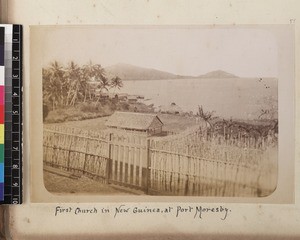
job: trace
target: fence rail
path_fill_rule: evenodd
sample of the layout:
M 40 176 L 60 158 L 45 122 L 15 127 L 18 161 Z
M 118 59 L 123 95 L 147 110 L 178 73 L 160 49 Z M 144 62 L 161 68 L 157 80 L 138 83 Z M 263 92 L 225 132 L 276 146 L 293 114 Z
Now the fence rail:
M 44 127 L 44 164 L 79 174 L 83 174 L 107 183 L 113 183 L 144 190 L 148 194 L 173 195 L 209 196 L 248 196 L 252 197 L 269 195 L 276 187 L 277 173 L 277 144 L 269 144 L 266 139 L 250 138 L 231 139 L 227 137 L 211 134 L 198 128 L 190 129 L 182 134 L 163 137 L 148 138 L 145 136 L 122 132 L 107 133 L 107 131 L 99 132 L 84 131 L 79 129 L 60 127 Z
M 150 188 L 157 192 L 166 193 L 170 195 L 216 196 L 264 196 L 268 195 L 276 188 L 277 172 L 277 144 L 271 141 L 267 141 L 267 137 L 256 138 L 250 137 L 229 138 L 228 136 L 222 136 L 213 134 L 208 131 L 201 131 L 201 128 L 184 135 L 182 138 L 178 137 L 172 141 L 167 137 L 160 139 L 157 138 L 151 141 L 150 147 L 151 157 L 151 173 Z
M 107 179 L 107 167 L 109 160 L 107 156 L 108 141 L 98 134 L 87 132 L 72 128 L 55 127 L 50 129 L 44 129 L 43 141 L 44 149 L 44 163 L 47 165 L 60 168 L 64 170 L 79 174 L 83 174 L 96 179 L 103 180 Z
M 85 131 L 73 128 L 57 127 L 44 128 L 43 142 L 44 158 L 45 165 L 55 167 L 78 174 L 82 174 L 96 179 L 103 180 L 107 183 L 111 182 L 139 189 L 146 190 L 146 181 L 147 164 L 146 160 L 147 156 L 147 139 L 143 136 L 135 136 L 131 134 L 123 134 L 119 135 L 105 132 L 98 132 Z

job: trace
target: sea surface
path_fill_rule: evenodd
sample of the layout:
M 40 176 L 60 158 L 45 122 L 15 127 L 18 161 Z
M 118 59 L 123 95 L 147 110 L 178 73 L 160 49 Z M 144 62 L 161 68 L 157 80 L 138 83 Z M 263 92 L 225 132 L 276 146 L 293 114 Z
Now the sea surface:
M 181 79 L 159 80 L 147 80 L 123 81 L 123 87 L 116 92 L 127 93 L 133 95 L 143 95 L 145 98 L 144 103 L 149 104 L 153 104 L 157 108 L 163 105 L 169 105 L 173 102 L 180 107 L 184 112 L 197 111 L 198 105 L 202 105 L 205 111 L 215 111 L 214 115 L 226 118 L 253 119 L 257 118 L 260 114 L 262 109 L 267 109 L 271 107 L 277 108 L 278 90 L 277 78 L 224 78 L 220 79 L 210 78 L 204 78 L 202 79 Z

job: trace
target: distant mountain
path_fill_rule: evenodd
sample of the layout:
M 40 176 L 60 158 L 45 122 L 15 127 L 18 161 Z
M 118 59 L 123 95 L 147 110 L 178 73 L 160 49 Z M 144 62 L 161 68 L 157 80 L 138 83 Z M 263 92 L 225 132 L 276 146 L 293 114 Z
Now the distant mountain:
M 237 78 L 238 76 L 232 74 L 221 70 L 218 70 L 214 71 L 207 73 L 203 75 L 198 76 L 197 78 Z
M 213 71 L 203 75 L 195 76 L 188 76 L 178 75 L 171 73 L 154 69 L 135 66 L 130 64 L 118 63 L 118 64 L 110 66 L 104 68 L 106 72 L 108 78 L 113 78 L 111 77 L 119 76 L 122 80 L 126 81 L 127 80 L 150 80 L 171 79 L 204 78 L 236 78 L 238 77 L 234 75 L 221 70 Z
M 192 78 L 193 77 L 186 76 L 182 76 L 154 69 L 140 67 L 128 64 L 119 63 L 119 64 L 114 65 L 106 67 L 105 70 L 109 78 L 116 76 L 119 76 L 122 80 L 126 81 L 127 80 L 149 80 L 170 79 Z

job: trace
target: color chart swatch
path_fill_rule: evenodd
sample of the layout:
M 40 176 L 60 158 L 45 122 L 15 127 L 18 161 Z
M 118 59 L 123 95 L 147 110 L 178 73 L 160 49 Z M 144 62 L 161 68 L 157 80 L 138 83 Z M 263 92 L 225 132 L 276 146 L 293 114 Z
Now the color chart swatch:
M 5 85 L 4 87 L 5 79 L 5 69 L 4 65 L 5 43 L 5 29 L 4 27 L 0 27 L 0 200 L 3 201 L 4 199 L 4 115 L 5 117 L 4 107 L 5 99 L 4 101 L 5 91 Z
M 0 78 L 0 204 L 22 204 L 22 25 L 0 24 Z

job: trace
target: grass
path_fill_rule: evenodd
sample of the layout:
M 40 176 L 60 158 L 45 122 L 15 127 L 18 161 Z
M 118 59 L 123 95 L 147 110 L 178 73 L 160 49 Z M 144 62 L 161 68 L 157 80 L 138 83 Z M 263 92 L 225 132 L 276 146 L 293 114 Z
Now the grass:
M 99 131 L 105 129 L 106 129 L 105 122 L 107 121 L 108 117 L 100 117 L 96 118 L 84 120 L 76 121 L 70 121 L 59 123 L 44 124 L 46 125 L 44 126 L 62 126 L 74 128 L 79 128 L 85 130 L 92 130 Z
M 184 131 L 187 127 L 191 127 L 195 125 L 196 125 L 195 119 L 191 117 L 183 116 L 168 114 L 158 114 L 159 118 L 161 119 L 164 124 L 163 129 L 165 131 L 177 132 Z M 78 128 L 85 130 L 92 130 L 99 131 L 105 129 L 106 129 L 105 123 L 108 119 L 110 117 L 100 117 L 96 118 L 83 120 L 71 121 L 67 121 L 59 123 L 49 123 L 44 125 L 52 126 L 56 125 L 69 127 Z
M 278 152 L 277 145 L 262 152 L 261 150 L 238 146 L 236 142 L 226 141 L 218 143 L 208 140 L 203 142 L 199 137 L 198 139 L 190 138 L 193 142 L 192 150 L 191 154 L 198 157 L 207 159 L 218 160 L 218 164 L 206 163 L 203 166 L 201 178 L 208 178 L 208 186 L 214 187 L 220 184 L 214 179 L 216 178 L 225 184 L 226 196 L 238 194 L 265 196 L 271 193 L 276 188 L 277 174 L 277 166 Z M 47 189 L 52 192 L 61 193 L 85 193 L 83 192 L 111 195 L 116 194 L 120 194 L 124 191 L 112 188 L 112 186 L 101 183 L 83 176 L 77 180 L 49 173 L 45 173 L 44 181 Z M 195 117 L 184 116 L 169 114 L 158 114 L 164 125 L 165 130 L 177 132 L 182 131 L 188 127 L 196 125 Z M 78 128 L 85 130 L 91 130 L 95 131 L 105 129 L 105 123 L 109 117 L 101 117 L 99 118 L 51 124 L 46 125 L 54 125 Z M 173 155 L 172 160 L 179 156 L 181 147 L 183 150 L 182 155 L 184 160 L 186 148 L 185 142 L 179 139 L 178 143 L 174 142 L 171 144 L 179 150 Z M 253 185 L 257 184 L 258 192 L 253 192 Z M 156 154 L 157 161 L 162 161 L 157 152 Z M 228 162 L 232 165 L 223 165 Z M 167 170 L 163 166 L 162 171 Z M 228 176 L 230 181 L 228 182 Z
M 179 115 L 169 114 L 158 114 L 159 117 L 164 124 L 163 128 L 165 132 L 166 131 L 179 132 L 186 130 L 188 127 L 192 127 L 196 125 L 197 125 L 194 117 L 183 116 Z
M 45 187 L 49 192 L 56 193 L 74 193 L 72 194 L 81 193 L 87 193 L 92 194 L 94 193 L 106 195 L 127 195 L 130 193 L 127 191 L 122 191 L 115 188 L 111 186 L 89 178 L 84 176 L 78 179 L 73 179 L 48 172 L 44 170 L 44 183 Z
M 115 100 L 107 99 L 100 102 L 81 103 L 74 106 L 70 106 L 62 108 L 49 111 L 45 119 L 44 123 L 48 125 L 60 125 L 79 128 L 87 130 L 93 130 L 97 129 L 100 130 L 105 129 L 105 123 L 110 115 L 111 115 L 116 111 L 126 111 L 146 113 L 154 113 L 153 105 L 147 105 L 143 103 L 138 102 L 134 103 L 129 103 L 117 101 Z M 180 132 L 184 130 L 188 127 L 191 127 L 195 125 L 195 118 L 191 117 L 171 114 L 159 114 L 158 115 L 164 124 L 164 131 Z
M 122 111 L 128 111 L 130 108 L 129 104 L 107 99 L 109 100 L 102 100 L 102 102 L 87 102 L 78 104 L 74 106 L 62 107 L 61 108 L 49 111 L 45 119 L 45 123 L 59 123 L 69 121 L 75 121 L 95 118 L 107 116 L 111 115 L 115 110 Z
M 128 111 L 135 112 L 153 113 L 154 111 L 153 105 L 147 105 L 143 103 L 139 102 L 133 103 L 122 102 L 114 99 L 103 99 L 99 102 L 91 102 L 79 103 L 74 106 L 66 106 L 58 108 L 54 110 L 50 110 L 48 105 L 44 110 L 45 118 L 44 123 L 59 123 L 69 121 L 75 121 L 95 118 L 107 116 L 111 115 L 115 111 Z

